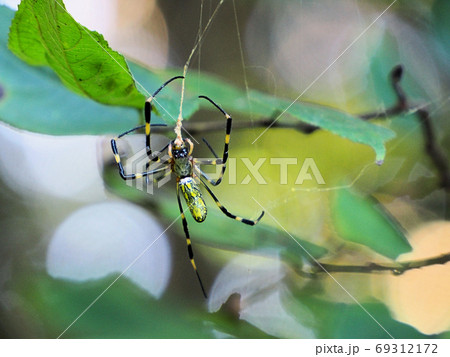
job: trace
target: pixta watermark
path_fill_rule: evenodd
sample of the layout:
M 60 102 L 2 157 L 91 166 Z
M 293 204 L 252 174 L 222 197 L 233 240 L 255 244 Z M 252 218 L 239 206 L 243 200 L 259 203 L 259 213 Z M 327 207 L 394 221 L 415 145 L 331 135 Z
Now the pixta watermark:
M 307 158 L 303 159 L 282 157 L 278 158 L 269 158 L 263 157 L 255 159 L 245 158 L 247 157 L 237 158 L 230 157 L 227 161 L 227 165 L 225 177 L 229 185 L 247 185 L 255 182 L 260 185 L 268 185 L 268 180 L 261 172 L 264 167 L 268 165 L 272 166 L 270 183 L 277 179 L 273 174 L 275 166 L 279 172 L 278 179 L 278 183 L 282 185 L 288 185 L 288 179 L 295 177 L 294 185 L 301 185 L 307 182 L 312 182 L 318 185 L 324 185 L 325 181 L 321 172 L 318 166 L 313 158 Z M 149 161 L 145 148 L 126 160 L 125 169 L 126 173 L 137 173 L 152 172 L 156 171 L 156 173 L 138 180 L 128 180 L 126 184 L 151 194 L 153 193 L 155 188 L 159 188 L 171 181 L 173 174 L 169 163 L 170 157 L 168 154 L 161 156 L 159 160 L 155 162 Z M 194 176 L 198 176 L 206 169 L 206 175 L 211 179 L 217 179 L 220 175 L 222 168 L 222 164 L 212 165 L 204 165 L 194 164 L 199 168 L 193 171 Z M 214 158 L 201 158 L 200 160 L 214 160 Z M 215 167 L 215 171 L 211 172 L 211 167 Z M 244 178 L 238 180 L 238 177 Z

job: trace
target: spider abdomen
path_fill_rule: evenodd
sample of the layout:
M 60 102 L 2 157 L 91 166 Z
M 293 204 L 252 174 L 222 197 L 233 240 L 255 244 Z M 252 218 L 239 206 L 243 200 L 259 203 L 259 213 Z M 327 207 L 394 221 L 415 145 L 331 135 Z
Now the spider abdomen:
M 179 185 L 192 216 L 197 222 L 203 222 L 206 218 L 207 212 L 207 208 L 201 192 L 195 180 L 191 177 L 185 177 L 180 179 Z

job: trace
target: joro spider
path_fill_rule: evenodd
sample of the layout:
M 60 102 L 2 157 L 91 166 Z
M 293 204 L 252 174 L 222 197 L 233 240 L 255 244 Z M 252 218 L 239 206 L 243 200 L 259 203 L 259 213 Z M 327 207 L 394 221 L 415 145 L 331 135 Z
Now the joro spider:
M 252 226 L 259 222 L 264 214 L 264 210 L 255 221 L 237 216 L 229 212 L 220 202 L 205 181 L 216 187 L 220 184 L 225 174 L 232 123 L 232 117 L 211 99 L 206 96 L 199 96 L 199 98 L 207 100 L 219 110 L 226 117 L 226 129 L 223 155 L 221 160 L 205 139 L 205 143 L 214 156 L 214 160 L 204 159 L 197 159 L 192 156 L 194 145 L 189 139 L 173 140 L 158 152 L 153 154 L 150 143 L 150 135 L 151 127 L 157 124 L 151 124 L 152 100 L 166 85 L 175 80 L 185 78 L 182 76 L 176 76 L 167 81 L 146 100 L 144 109 L 145 119 L 145 124 L 124 132 L 111 140 L 111 146 L 121 177 L 125 180 L 133 180 L 151 176 L 166 171 L 164 175 L 154 179 L 158 181 L 172 172 L 176 175 L 177 187 L 177 199 L 186 239 L 189 259 L 197 277 L 204 296 L 208 298 L 195 263 L 187 221 L 180 198 L 180 190 L 194 220 L 200 223 L 206 219 L 207 213 L 207 207 L 200 189 L 199 184 L 203 186 L 223 213 L 230 218 Z M 117 140 L 124 136 L 145 127 L 146 150 L 149 161 L 146 165 L 147 170 L 152 162 L 161 162 L 162 167 L 140 173 L 125 173 L 117 146 Z M 199 164 L 208 165 L 222 165 L 222 169 L 217 180 L 211 179 L 200 169 Z M 169 159 L 163 162 L 160 161 L 160 155 L 167 149 Z

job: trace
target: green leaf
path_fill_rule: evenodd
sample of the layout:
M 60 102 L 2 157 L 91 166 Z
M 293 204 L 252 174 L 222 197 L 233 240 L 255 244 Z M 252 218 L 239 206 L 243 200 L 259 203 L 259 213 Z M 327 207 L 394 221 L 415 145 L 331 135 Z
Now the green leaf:
M 32 278 L 24 274 L 15 280 L 14 289 L 21 298 L 21 306 L 25 307 L 24 313 L 32 326 L 39 325 L 40 338 L 55 338 L 68 329 L 60 338 L 209 338 L 213 336 L 208 327 L 202 321 L 209 317 L 205 310 L 196 305 L 204 301 L 197 302 L 186 298 L 190 306 L 186 308 L 179 300 L 169 296 L 165 296 L 157 301 L 125 277 L 118 279 L 110 289 L 83 314 L 82 313 L 99 295 L 116 278 L 118 274 L 85 282 L 73 282 L 60 279 L 54 279 L 43 273 L 35 272 Z M 76 319 L 76 323 L 67 328 Z
M 145 98 L 134 88 L 134 81 L 128 72 L 128 67 L 123 57 L 107 47 L 104 51 L 100 45 L 107 46 L 101 35 L 91 32 L 75 22 L 56 2 L 24 0 L 21 5 L 11 27 L 10 48 L 20 57 L 32 64 L 48 64 L 71 90 L 87 95 L 91 98 L 104 103 L 142 108 Z M 190 71 L 186 80 L 186 98 L 183 108 L 184 119 L 189 119 L 200 107 L 215 110 L 207 101 L 196 99 L 199 94 L 207 95 L 219 103 L 239 121 L 239 115 L 248 115 L 266 118 L 284 112 L 296 119 L 317 126 L 353 141 L 371 146 L 375 150 L 377 163 L 381 163 L 385 155 L 385 142 L 394 137 L 394 133 L 388 129 L 365 122 L 351 115 L 337 110 L 322 106 L 276 98 L 258 91 L 251 90 L 248 94 L 223 80 L 207 74 Z M 166 88 L 159 94 L 155 104 L 157 113 L 171 126 L 178 114 L 180 96 L 171 83 L 171 88 Z M 131 64 L 134 75 L 142 86 L 153 92 L 166 80 L 175 75 L 180 75 L 180 70 L 150 71 L 136 64 Z M 9 75 L 10 81 L 17 89 L 18 95 L 35 90 L 34 96 L 41 96 L 41 101 L 56 96 L 40 95 L 47 87 L 46 83 L 30 83 L 30 87 L 24 88 L 22 68 Z M 49 100 L 47 112 L 73 112 L 73 108 L 81 108 L 74 98 L 58 98 L 57 102 Z M 45 125 L 33 125 L 29 129 L 24 116 L 12 118 L 5 115 L 3 119 L 16 126 L 46 133 L 60 133 L 62 129 L 56 130 Z M 77 120 L 57 117 L 60 122 L 53 121 L 54 126 L 65 128 L 65 134 L 79 133 L 81 125 Z M 49 114 L 34 110 L 26 110 L 26 121 L 37 123 Z M 97 123 L 95 133 L 112 131 L 111 127 Z M 91 125 L 86 125 L 83 132 L 89 132 Z M 97 116 L 91 115 L 90 121 L 98 120 Z M 42 79 L 48 73 L 40 72 Z M 125 129 L 137 124 L 136 118 L 133 125 L 128 125 Z M 50 79 L 55 88 L 54 78 Z M 112 86 L 114 90 L 107 90 Z M 286 120 L 281 117 L 277 120 Z
M 384 304 L 377 302 L 362 302 L 361 305 L 340 303 L 325 300 L 313 295 L 307 291 L 299 290 L 296 294 L 296 299 L 284 299 L 283 304 L 292 314 L 296 318 L 301 322 L 311 324 L 316 333 L 317 338 L 337 339 L 360 338 L 366 339 L 370 338 L 385 339 L 390 337 L 389 333 L 395 338 L 425 338 L 428 336 L 420 333 L 412 327 L 397 321 L 393 319 L 388 309 Z M 313 314 L 314 318 L 313 322 L 305 318 L 303 312 L 306 307 Z
M 443 52 L 443 63 L 448 67 L 448 57 L 450 53 L 450 44 L 448 40 L 450 33 L 450 24 L 449 20 L 450 6 L 450 2 L 446 0 L 434 0 L 432 8 L 432 18 L 431 25 L 433 30 L 436 37 L 435 41 L 437 46 L 441 48 Z
M 63 86 L 54 73 L 48 68 L 30 66 L 13 55 L 7 48 L 7 37 L 9 25 L 14 15 L 14 11 L 4 6 L 0 6 L 0 120 L 21 129 L 55 135 L 120 133 L 138 124 L 140 115 L 134 108 L 113 107 L 97 103 L 85 97 L 81 97 Z
M 200 90 L 204 94 L 214 99 L 223 106 L 225 110 L 231 113 L 236 112 L 247 115 L 252 115 L 263 118 L 267 118 L 275 115 L 274 120 L 285 120 L 281 113 L 285 112 L 296 119 L 329 131 L 340 136 L 356 142 L 371 146 L 376 154 L 376 160 L 379 165 L 383 162 L 386 152 L 384 143 L 396 136 L 394 132 L 389 129 L 369 123 L 347 113 L 329 107 L 274 97 L 255 90 L 250 91 L 248 97 L 244 92 L 220 79 L 210 75 L 201 74 L 192 76 L 198 80 L 186 81 L 187 92 L 195 93 Z M 207 101 L 201 101 L 202 107 L 206 109 L 214 109 Z
M 383 35 L 380 42 L 376 47 L 372 49 L 367 66 L 368 71 L 365 79 L 367 82 L 372 84 L 373 88 L 368 95 L 375 97 L 377 101 L 387 107 L 395 104 L 397 100 L 397 97 L 390 82 L 386 79 L 386 74 L 392 70 L 393 64 L 401 63 L 399 54 L 398 53 L 398 45 L 395 36 L 386 31 Z M 402 87 L 405 83 L 405 78 L 402 78 Z
M 15 16 L 10 29 L 9 47 L 14 54 L 31 65 L 50 66 L 66 86 L 75 92 L 105 104 L 142 108 L 145 98 L 136 88 L 134 80 L 122 55 L 112 50 L 102 36 L 95 31 L 91 31 L 76 22 L 66 10 L 61 0 L 23 0 Z
M 332 204 L 332 213 L 335 229 L 342 239 L 367 246 L 376 252 L 392 259 L 396 258 L 401 254 L 408 252 L 412 250 L 411 246 L 407 240 L 400 226 L 374 198 L 363 198 L 349 190 L 345 189 L 341 189 L 336 192 Z
M 181 80 L 177 80 L 164 88 L 157 96 L 152 103 L 156 110 L 157 113 L 164 121 L 168 125 L 174 126 L 178 116 L 180 104 L 181 94 L 177 89 L 181 83 Z M 162 84 L 172 77 L 181 75 L 179 71 L 152 71 L 142 66 L 130 61 L 129 65 L 135 78 L 144 88 L 148 88 L 153 92 L 159 88 Z M 183 105 L 183 115 L 185 119 L 190 118 L 199 108 L 199 102 L 195 93 L 186 93 Z M 152 124 L 153 122 L 153 115 L 152 117 Z

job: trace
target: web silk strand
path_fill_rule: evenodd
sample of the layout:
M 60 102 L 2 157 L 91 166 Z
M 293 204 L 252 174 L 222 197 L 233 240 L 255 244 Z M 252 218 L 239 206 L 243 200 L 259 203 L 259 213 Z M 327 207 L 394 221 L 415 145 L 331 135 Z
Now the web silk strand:
M 192 58 L 203 39 L 213 20 L 224 1 L 225 0 L 221 0 L 216 7 L 213 13 L 209 19 L 203 31 L 196 42 L 184 66 L 183 71 L 183 75 L 181 93 L 179 114 L 178 116 L 176 125 L 174 130 L 176 135 L 175 145 L 181 146 L 183 141 L 182 134 L 181 135 L 183 117 L 182 112 L 184 99 L 185 89 L 185 81 L 190 62 Z

